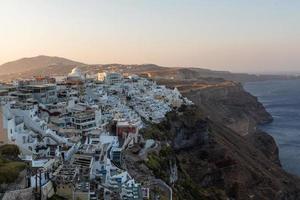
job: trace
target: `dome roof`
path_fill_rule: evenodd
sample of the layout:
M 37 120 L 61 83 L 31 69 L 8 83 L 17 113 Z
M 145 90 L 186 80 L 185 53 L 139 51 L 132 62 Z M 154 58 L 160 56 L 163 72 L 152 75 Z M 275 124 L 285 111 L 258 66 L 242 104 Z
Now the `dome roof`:
M 69 76 L 76 77 L 81 77 L 82 75 L 81 70 L 77 67 L 75 68 L 73 68 L 71 72 L 70 74 L 69 72 Z

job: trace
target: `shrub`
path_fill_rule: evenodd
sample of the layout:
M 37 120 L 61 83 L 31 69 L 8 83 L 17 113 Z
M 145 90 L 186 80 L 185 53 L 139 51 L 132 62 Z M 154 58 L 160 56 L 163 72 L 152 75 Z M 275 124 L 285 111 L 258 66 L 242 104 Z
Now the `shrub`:
M 0 164 L 0 183 L 10 183 L 16 180 L 19 175 L 20 172 L 25 169 L 26 165 L 25 163 L 21 162 L 13 162 L 7 161 L 5 162 Z
M 0 154 L 4 156 L 4 157 L 17 158 L 20 153 L 18 146 L 11 144 L 6 144 L 2 146 L 0 146 Z

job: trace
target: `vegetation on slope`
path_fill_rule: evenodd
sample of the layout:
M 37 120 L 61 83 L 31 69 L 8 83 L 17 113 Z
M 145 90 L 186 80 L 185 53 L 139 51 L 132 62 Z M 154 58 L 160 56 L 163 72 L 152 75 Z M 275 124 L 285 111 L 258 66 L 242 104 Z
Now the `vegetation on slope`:
M 149 153 L 145 163 L 147 167 L 151 170 L 156 177 L 164 181 L 173 188 L 174 195 L 174 199 L 226 199 L 226 194 L 225 189 L 216 185 L 210 185 L 203 187 L 199 184 L 195 178 L 201 176 L 201 174 L 196 174 L 192 177 L 190 171 L 194 166 L 190 165 L 189 160 L 195 160 L 199 161 L 199 156 L 203 159 L 208 159 L 203 154 L 197 155 L 187 155 L 183 158 L 181 154 L 185 149 L 194 148 L 194 145 L 200 148 L 207 143 L 204 141 L 207 136 L 207 122 L 195 106 L 183 106 L 177 111 L 168 113 L 165 120 L 159 124 L 152 124 L 142 131 L 145 138 L 153 138 L 160 141 L 161 147 L 160 152 L 153 152 Z M 178 178 L 175 183 L 170 182 L 171 171 L 172 165 L 176 162 Z M 181 144 L 182 141 L 188 141 L 185 143 Z
M 289 175 L 274 161 L 273 157 L 266 154 L 273 145 L 264 150 L 260 147 L 255 145 L 246 138 L 226 126 L 222 123 L 213 121 L 204 117 L 196 106 L 188 106 L 177 111 L 168 113 L 165 120 L 159 124 L 150 125 L 142 131 L 147 138 L 152 138 L 160 141 L 161 150 L 150 153 L 145 161 L 145 165 L 152 171 L 156 178 L 164 180 L 167 184 L 173 188 L 173 199 L 279 199 L 287 199 L 292 200 L 299 199 L 300 195 L 299 179 Z M 171 169 L 174 162 L 176 162 L 177 170 L 177 181 L 171 182 Z M 265 145 L 267 141 L 272 143 L 272 138 L 268 137 L 263 137 L 261 142 L 256 145 Z
M 19 175 L 20 172 L 26 168 L 26 164 L 25 163 L 18 160 L 19 150 L 17 146 L 16 145 L 6 144 L 7 145 L 0 146 L 0 184 L 5 183 L 11 183 L 15 181 Z
M 147 158 L 146 165 L 147 165 L 149 169 L 151 169 L 156 177 L 158 177 L 166 182 L 170 181 L 169 180 L 169 174 L 170 162 L 174 157 L 174 153 L 171 147 L 166 145 L 164 145 L 158 154 L 154 152 L 149 154 Z

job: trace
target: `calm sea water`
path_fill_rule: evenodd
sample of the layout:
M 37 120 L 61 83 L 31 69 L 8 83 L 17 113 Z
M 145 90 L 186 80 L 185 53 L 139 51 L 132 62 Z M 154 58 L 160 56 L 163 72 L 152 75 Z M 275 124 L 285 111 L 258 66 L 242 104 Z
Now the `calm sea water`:
M 285 170 L 289 172 L 300 176 L 300 80 L 291 80 L 287 81 L 270 81 L 249 83 L 245 84 L 244 88 L 253 95 L 258 97 L 260 102 L 264 105 L 268 112 L 273 116 L 274 120 L 271 124 L 265 125 L 261 127 L 261 128 L 273 136 L 279 148 L 279 154 L 282 165 Z

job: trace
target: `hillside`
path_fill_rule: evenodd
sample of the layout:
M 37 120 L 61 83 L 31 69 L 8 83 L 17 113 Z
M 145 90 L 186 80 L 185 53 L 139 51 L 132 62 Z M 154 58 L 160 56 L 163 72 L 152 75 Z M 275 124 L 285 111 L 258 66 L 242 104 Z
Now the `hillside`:
M 6 63 L 0 66 L 0 75 L 9 74 L 16 74 L 34 71 L 35 70 L 39 70 L 42 68 L 46 68 L 50 66 L 58 66 L 61 68 L 63 68 L 67 66 L 81 66 L 86 64 L 59 57 L 55 57 L 45 56 L 42 55 L 40 56 L 28 58 L 24 58 Z

